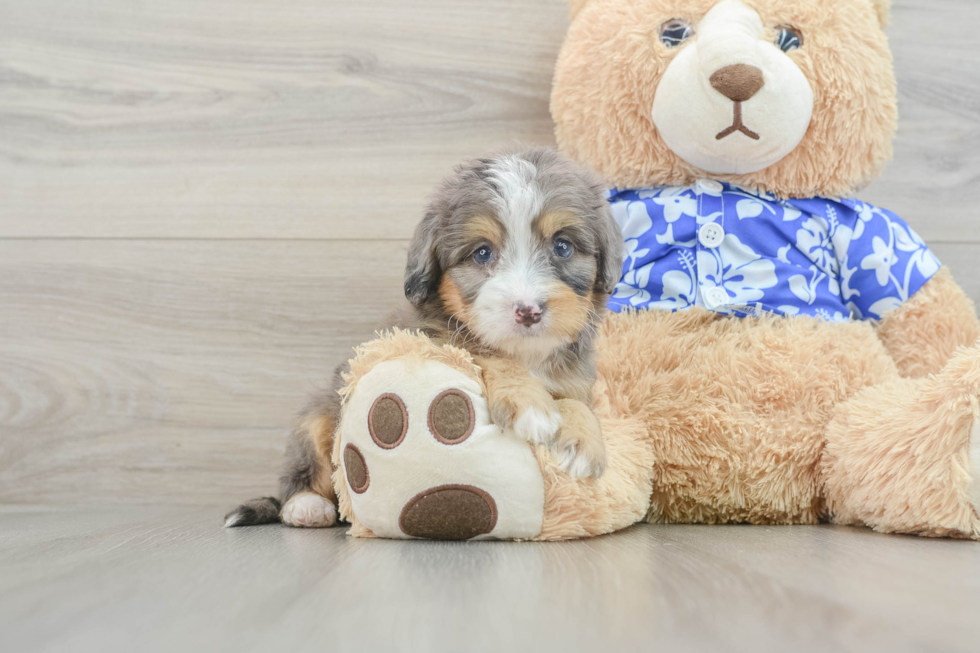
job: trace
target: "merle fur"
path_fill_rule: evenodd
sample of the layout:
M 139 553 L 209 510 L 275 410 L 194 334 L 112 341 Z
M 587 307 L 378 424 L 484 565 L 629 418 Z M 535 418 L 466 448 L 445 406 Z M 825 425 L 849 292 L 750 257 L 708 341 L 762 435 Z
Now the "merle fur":
M 609 296 L 620 279 L 622 267 L 622 238 L 605 198 L 604 186 L 596 175 L 550 148 L 536 147 L 473 160 L 459 165 L 434 193 L 422 220 L 415 230 L 408 252 L 404 288 L 407 304 L 392 312 L 385 326 L 421 331 L 431 338 L 446 341 L 451 333 L 469 349 L 479 351 L 481 345 L 468 337 L 458 338 L 467 327 L 449 314 L 437 291 L 443 272 L 471 254 L 467 243 L 460 238 L 468 218 L 487 213 L 500 193 L 490 173 L 497 156 L 516 155 L 531 163 L 536 169 L 535 181 L 545 196 L 543 213 L 561 208 L 587 217 L 585 233 L 579 234 L 577 244 L 596 256 L 594 275 L 584 278 L 573 270 L 559 271 L 562 280 L 582 297 L 591 290 L 596 310 L 589 327 L 573 342 L 554 354 L 554 367 L 588 380 L 590 388 L 595 379 L 594 335 Z M 240 526 L 278 521 L 280 507 L 297 493 L 310 490 L 323 471 L 313 441 L 302 425 L 312 416 L 329 415 L 339 425 L 341 403 L 338 391 L 343 385 L 342 373 L 347 367 L 346 363 L 336 369 L 329 388 L 313 397 L 288 440 L 285 463 L 280 479 L 280 502 L 270 497 L 247 502 L 228 514 L 238 516 L 233 525 Z

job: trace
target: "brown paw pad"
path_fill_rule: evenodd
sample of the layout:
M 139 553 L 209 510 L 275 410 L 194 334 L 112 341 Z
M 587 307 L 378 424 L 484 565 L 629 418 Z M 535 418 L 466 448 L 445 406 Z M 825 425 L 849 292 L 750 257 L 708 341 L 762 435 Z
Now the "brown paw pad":
M 352 491 L 359 494 L 363 493 L 368 489 L 370 482 L 370 474 L 364 456 L 356 446 L 352 444 L 347 444 L 344 450 L 344 465 L 348 482 Z
M 451 445 L 463 442 L 471 435 L 475 427 L 475 413 L 473 405 L 469 397 L 459 389 L 450 389 L 439 394 L 430 404 L 428 412 L 428 422 L 429 430 L 437 440 L 445 444 Z
M 399 396 L 392 393 L 387 393 L 377 397 L 368 414 L 368 429 L 372 438 L 377 445 L 384 449 L 393 449 L 403 442 L 408 429 L 408 414 L 405 404 Z
M 441 540 L 466 540 L 492 531 L 497 523 L 497 509 L 495 501 L 487 492 L 469 485 L 444 485 L 423 491 L 408 501 L 400 513 L 399 526 L 404 533 L 414 537 Z

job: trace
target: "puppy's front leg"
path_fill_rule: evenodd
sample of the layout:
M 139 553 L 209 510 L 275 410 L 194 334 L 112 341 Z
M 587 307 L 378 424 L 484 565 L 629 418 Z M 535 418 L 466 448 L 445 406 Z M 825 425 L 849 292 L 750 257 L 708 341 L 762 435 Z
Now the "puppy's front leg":
M 506 359 L 487 357 L 478 357 L 475 362 L 482 367 L 487 388 L 490 415 L 493 422 L 504 428 L 511 428 L 518 434 L 535 444 L 552 445 L 562 423 L 558 406 L 542 381 L 531 376 L 522 364 Z
M 593 477 L 597 478 L 604 473 L 606 465 L 606 452 L 599 420 L 585 403 L 574 399 L 558 399 L 557 403 L 562 419 L 562 426 L 552 447 L 560 467 L 570 475 L 579 478 Z

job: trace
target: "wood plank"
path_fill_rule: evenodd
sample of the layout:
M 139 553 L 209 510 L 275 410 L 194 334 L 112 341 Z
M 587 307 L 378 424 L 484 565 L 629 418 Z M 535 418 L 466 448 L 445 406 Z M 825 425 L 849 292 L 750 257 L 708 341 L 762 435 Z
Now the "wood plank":
M 976 242 L 980 240 L 974 196 L 980 171 L 980 53 L 975 36 L 980 20 L 980 4 L 966 0 L 937 0 L 927 3 L 910 0 L 892 0 L 892 21 L 888 32 L 893 51 L 898 82 L 900 119 L 893 160 L 881 178 L 860 194 L 863 199 L 898 212 L 929 242 L 943 240 Z
M 401 299 L 405 249 L 404 242 L 72 241 L 0 241 L 0 502 L 150 501 L 161 498 L 192 503 L 209 501 L 209 494 L 230 500 L 273 489 L 286 430 L 311 391 L 329 378 L 335 365 L 349 357 L 352 346 L 370 338 L 393 304 Z
M 451 0 L 353 2 L 334 0 L 312 3 L 301 0 L 179 0 L 135 4 L 127 0 L 95 0 L 82 6 L 46 0 L 28 3 L 6 0 L 0 4 L 0 63 L 0 237 L 407 238 L 433 185 L 459 161 L 516 140 L 551 143 L 553 127 L 547 110 L 551 70 L 567 21 L 564 0 L 459 2 Z
M 980 575 L 980 547 L 975 543 L 876 535 L 868 530 L 825 527 L 640 526 L 612 536 L 561 544 L 405 542 L 352 540 L 340 529 L 305 531 L 277 526 L 229 530 L 220 529 L 220 509 L 103 508 L 70 510 L 0 509 L 0 646 L 10 651 L 202 651 L 209 650 L 372 651 L 693 651 L 974 651 L 980 631 Z
M 151 503 L 164 500 L 190 504 L 230 502 L 273 491 L 286 431 L 311 390 L 326 381 L 334 365 L 348 357 L 351 346 L 369 338 L 389 307 L 400 299 L 405 242 L 221 241 L 0 241 L 0 503 Z M 975 301 L 980 300 L 980 279 L 974 272 L 980 246 L 959 243 L 935 248 Z
M 567 23 L 564 0 L 456 2 L 449 0 L 346 2 L 187 0 L 135 4 L 127 0 L 94 0 L 83 5 L 50 0 L 0 1 L 0 63 L 0 237 L 407 238 L 430 188 L 460 160 L 515 140 L 553 143 L 548 99 L 552 69 Z M 980 54 L 974 40 L 980 6 L 967 0 L 897 1 L 890 30 L 900 83 L 902 119 L 894 164 L 861 196 L 904 215 L 927 240 L 980 240 L 975 227 L 972 188 L 980 170 Z
M 955 279 L 977 306 L 980 306 L 980 275 L 977 274 L 978 264 L 980 260 L 980 246 L 966 242 L 954 243 L 939 242 L 930 244 L 930 247 L 942 263 L 950 269 Z

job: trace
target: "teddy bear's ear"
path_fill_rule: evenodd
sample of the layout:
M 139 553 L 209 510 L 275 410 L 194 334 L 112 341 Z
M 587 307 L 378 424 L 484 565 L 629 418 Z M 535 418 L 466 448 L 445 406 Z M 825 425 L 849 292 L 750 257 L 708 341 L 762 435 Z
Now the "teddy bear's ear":
M 587 4 L 589 0 L 568 0 L 569 4 L 570 18 L 574 19 L 581 9 Z M 886 2 L 889 0 L 881 0 Z
M 872 3 L 878 15 L 882 29 L 886 28 L 889 24 L 891 0 L 872 0 Z M 586 0 L 581 0 L 583 5 Z M 572 0 L 572 4 L 575 4 L 575 0 Z

